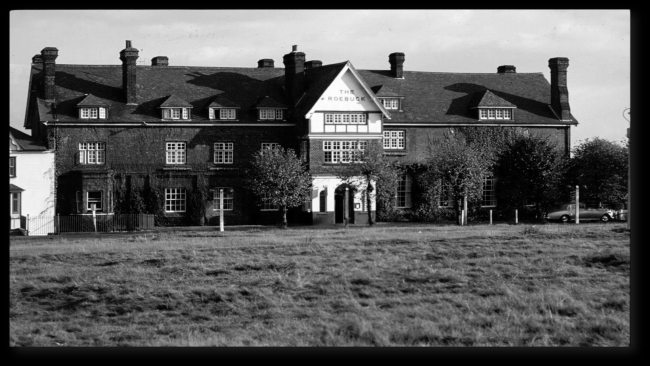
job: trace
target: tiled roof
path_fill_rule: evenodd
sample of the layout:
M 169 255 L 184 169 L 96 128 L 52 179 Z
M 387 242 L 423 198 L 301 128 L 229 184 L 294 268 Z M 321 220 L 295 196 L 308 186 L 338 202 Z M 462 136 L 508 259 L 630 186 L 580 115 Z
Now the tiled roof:
M 184 100 L 172 94 L 166 99 L 165 99 L 163 103 L 161 103 L 159 107 L 163 108 L 176 107 L 181 107 L 190 108 L 194 107 L 191 104 Z
M 25 191 L 25 190 L 15 185 L 10 183 L 10 192 L 21 192 Z
M 282 108 L 286 109 L 287 107 L 288 106 L 284 104 L 279 102 L 268 96 L 265 96 L 261 98 L 255 103 L 254 102 L 253 108 Z
M 159 108 L 172 94 L 193 107 L 192 122 L 209 122 L 207 107 L 213 102 L 225 106 L 225 99 L 242 108 L 241 122 L 257 122 L 257 116 L 249 110 L 268 102 L 273 100 L 282 105 L 290 106 L 284 88 L 284 68 L 225 68 L 213 67 L 137 66 L 137 91 L 138 105 L 126 105 L 122 84 L 122 65 L 105 66 L 56 64 L 57 103 L 58 122 L 78 121 L 77 105 L 92 94 L 96 102 L 106 103 L 109 107 L 110 122 L 160 122 Z M 365 82 L 381 96 L 403 96 L 402 111 L 391 111 L 390 123 L 478 123 L 475 113 L 470 109 L 477 94 L 492 95 L 485 101 L 494 100 L 514 105 L 518 108 L 515 122 L 525 124 L 529 123 L 568 124 L 558 120 L 550 107 L 550 84 L 541 73 L 451 73 L 404 71 L 404 79 L 394 79 L 388 70 L 357 70 Z M 293 115 L 304 116 L 316 102 L 348 62 L 342 62 L 305 70 L 305 93 L 299 100 Z M 52 120 L 50 105 L 39 99 L 37 103 L 41 121 Z M 41 65 L 35 64 L 32 68 L 32 84 L 41 85 Z M 215 99 L 215 95 L 224 95 L 222 100 Z
M 240 106 L 229 99 L 222 95 L 217 95 L 214 99 L 208 106 L 208 107 L 217 108 L 240 108 Z
M 486 90 L 474 93 L 472 100 L 469 104 L 470 108 L 481 107 L 517 107 L 513 104 L 494 94 L 486 89 Z
M 18 144 L 21 149 L 26 150 L 39 151 L 43 150 L 47 150 L 46 146 L 45 146 L 38 142 L 35 138 L 20 131 L 10 126 L 10 134 L 14 141 Z
M 91 94 L 87 95 L 82 101 L 77 104 L 77 106 L 107 106 L 108 104 L 104 101 L 102 99 L 98 98 Z

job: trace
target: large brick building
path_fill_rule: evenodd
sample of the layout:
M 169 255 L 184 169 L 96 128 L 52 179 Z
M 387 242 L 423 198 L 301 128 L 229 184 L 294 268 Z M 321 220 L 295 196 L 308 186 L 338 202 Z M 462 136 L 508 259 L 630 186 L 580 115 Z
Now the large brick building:
M 57 49 L 49 46 L 33 57 L 25 128 L 56 152 L 57 214 L 87 213 L 94 203 L 97 210 L 106 213 L 134 210 L 156 212 L 159 224 L 214 223 L 218 221 L 218 188 L 229 188 L 224 205 L 226 224 L 259 223 L 275 220 L 275 209 L 245 189 L 242 183 L 244 169 L 256 150 L 277 145 L 293 148 L 307 163 L 313 179 L 312 202 L 289 212 L 291 220 L 323 225 L 342 221 L 342 184 L 336 173 L 348 150 L 364 146 L 370 140 L 382 141 L 386 154 L 404 162 L 417 162 L 426 158 L 428 141 L 460 126 L 516 126 L 549 136 L 568 154 L 570 147 L 570 127 L 577 124 L 569 109 L 566 78 L 568 58 L 550 58 L 551 83 L 541 73 L 517 73 L 514 66 L 499 66 L 496 73 L 458 73 L 404 71 L 404 53 L 389 54 L 390 69 L 382 70 L 356 70 L 349 61 L 327 65 L 315 60 L 306 61 L 305 54 L 294 49 L 283 57 L 284 68 L 275 68 L 273 59 L 260 59 L 257 67 L 228 68 L 171 66 L 166 56 L 152 58 L 150 66 L 136 65 L 138 50 L 127 41 L 127 47 L 118 54 L 122 65 L 56 65 Z M 359 193 L 354 193 L 349 209 L 351 222 L 364 223 L 369 208 Z M 407 211 L 411 204 L 409 176 L 404 176 L 396 194 L 396 206 Z M 485 206 L 494 206 L 493 182 L 489 176 L 486 180 Z

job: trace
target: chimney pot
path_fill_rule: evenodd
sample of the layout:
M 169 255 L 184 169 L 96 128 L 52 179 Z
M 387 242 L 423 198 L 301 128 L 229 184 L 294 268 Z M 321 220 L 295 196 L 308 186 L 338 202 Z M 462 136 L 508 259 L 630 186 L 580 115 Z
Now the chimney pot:
M 126 48 L 131 48 L 132 46 L 131 47 L 131 42 L 130 40 L 126 40 Z
M 168 57 L 164 56 L 157 56 L 151 59 L 151 65 L 154 66 L 168 66 Z
M 396 52 L 389 55 L 389 62 L 391 66 L 391 75 L 395 78 L 403 78 L 403 64 L 405 60 L 405 54 L 400 52 Z
M 293 45 L 292 48 L 292 52 L 297 52 L 297 48 L 298 46 L 297 45 Z
M 549 67 L 551 70 L 551 105 L 562 121 L 563 120 L 571 120 L 571 117 L 569 101 L 569 95 L 567 85 L 567 69 L 569 65 L 569 59 L 564 57 L 558 57 L 549 59 Z
M 516 67 L 512 65 L 502 65 L 497 68 L 497 72 L 501 74 L 506 73 L 516 73 Z
M 323 66 L 322 65 L 322 61 L 318 60 L 312 60 L 305 63 L 305 69 L 309 69 L 319 67 Z
M 258 68 L 274 68 L 274 60 L 272 59 L 260 59 L 258 62 Z

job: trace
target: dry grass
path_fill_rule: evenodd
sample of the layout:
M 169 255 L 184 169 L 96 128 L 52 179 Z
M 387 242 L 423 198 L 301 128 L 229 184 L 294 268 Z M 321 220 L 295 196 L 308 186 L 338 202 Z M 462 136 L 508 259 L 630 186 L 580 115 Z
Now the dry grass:
M 12 238 L 10 253 L 10 346 L 474 346 L 629 346 L 629 235 L 622 224 L 588 225 L 496 226 L 451 227 L 410 225 L 372 228 L 328 229 L 301 228 L 292 230 L 256 229 L 245 231 L 192 231 L 142 234 L 117 237 L 77 238 L 73 236 L 52 239 Z

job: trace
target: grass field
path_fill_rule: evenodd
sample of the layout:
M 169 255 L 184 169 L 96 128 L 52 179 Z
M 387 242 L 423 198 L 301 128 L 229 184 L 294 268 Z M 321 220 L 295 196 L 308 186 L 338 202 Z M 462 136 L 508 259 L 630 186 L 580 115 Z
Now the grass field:
M 624 223 L 574 225 L 506 225 L 462 227 L 421 225 L 381 226 L 373 228 L 325 229 L 301 228 L 282 231 L 268 228 L 242 231 L 178 231 L 119 236 L 101 235 L 94 238 L 67 236 L 41 239 L 10 237 L 10 346 L 503 346 L 630 346 L 630 236 Z

